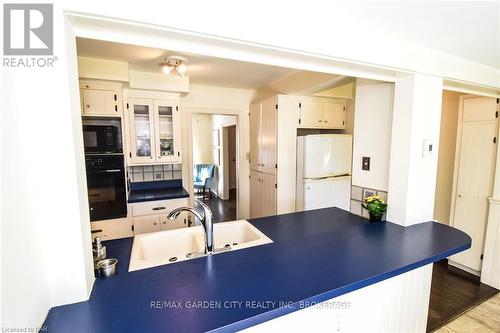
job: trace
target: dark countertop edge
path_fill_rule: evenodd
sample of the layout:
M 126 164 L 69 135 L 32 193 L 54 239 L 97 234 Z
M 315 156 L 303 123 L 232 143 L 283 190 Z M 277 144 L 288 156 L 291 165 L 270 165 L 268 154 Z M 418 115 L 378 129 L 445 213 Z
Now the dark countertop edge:
M 465 250 L 471 248 L 471 243 L 446 251 L 442 253 L 418 262 L 368 278 L 346 286 L 304 299 L 302 302 L 320 303 L 346 294 L 380 282 L 393 277 L 406 273 L 410 271 L 438 261 L 447 257 Z M 233 332 L 242 330 L 277 318 L 309 307 L 299 307 L 295 302 L 292 307 L 282 307 L 277 309 L 273 309 L 255 316 L 212 330 L 208 332 Z
M 154 201 L 175 199 L 182 198 L 187 198 L 191 195 L 182 187 L 178 188 L 153 189 L 135 190 L 131 190 L 129 193 L 129 197 L 127 201 L 129 203 L 136 203 Z M 146 198 L 133 198 L 139 194 L 147 194 L 150 196 Z

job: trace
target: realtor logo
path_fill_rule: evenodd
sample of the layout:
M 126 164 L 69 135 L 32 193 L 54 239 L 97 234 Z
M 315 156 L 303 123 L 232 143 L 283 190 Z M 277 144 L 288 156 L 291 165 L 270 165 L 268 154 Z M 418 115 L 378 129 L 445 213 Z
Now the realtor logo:
M 53 55 L 53 4 L 29 4 L 4 4 L 3 9 L 3 37 L 4 55 Z

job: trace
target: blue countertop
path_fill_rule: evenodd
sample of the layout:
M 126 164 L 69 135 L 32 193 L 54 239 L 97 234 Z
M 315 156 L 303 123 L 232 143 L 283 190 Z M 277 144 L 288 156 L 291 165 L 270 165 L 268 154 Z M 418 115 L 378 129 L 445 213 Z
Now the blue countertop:
M 365 219 L 336 208 L 316 210 L 249 220 L 275 242 L 273 243 L 133 272 L 126 272 L 132 239 L 108 242 L 108 257 L 116 256 L 122 260 L 118 275 L 108 279 L 96 279 L 89 301 L 58 307 L 51 309 L 45 323 L 49 332 L 186 332 L 214 331 L 229 332 L 246 328 L 300 309 L 304 302 L 321 302 L 442 259 L 469 248 L 472 240 L 465 233 L 442 224 L 430 222 L 404 227 L 389 222 L 369 223 Z M 196 306 L 209 304 L 209 309 Z M 207 301 L 202 305 L 197 301 Z
M 170 180 L 168 181 L 158 181 L 134 183 L 129 184 L 130 190 L 128 198 L 128 203 L 134 203 L 150 201 L 163 200 L 182 198 L 188 198 L 189 194 L 182 186 L 182 180 Z

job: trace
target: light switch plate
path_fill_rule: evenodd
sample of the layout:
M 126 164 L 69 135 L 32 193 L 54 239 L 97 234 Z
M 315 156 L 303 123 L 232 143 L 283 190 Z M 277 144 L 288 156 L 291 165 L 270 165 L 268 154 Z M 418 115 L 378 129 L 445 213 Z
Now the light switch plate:
M 369 171 L 370 169 L 370 157 L 362 157 L 362 170 Z

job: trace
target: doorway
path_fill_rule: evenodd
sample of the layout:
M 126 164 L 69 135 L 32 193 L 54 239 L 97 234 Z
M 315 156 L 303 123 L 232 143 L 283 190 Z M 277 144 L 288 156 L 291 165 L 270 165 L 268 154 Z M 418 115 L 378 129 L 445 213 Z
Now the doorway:
M 238 183 L 237 172 L 238 152 L 237 125 L 238 117 L 233 115 L 200 113 L 192 113 L 192 149 L 193 191 L 195 201 L 200 201 L 208 205 L 212 210 L 214 222 L 232 221 L 237 219 L 237 191 Z M 202 213 L 202 208 L 195 204 L 194 208 Z
M 468 309 L 486 300 L 496 294 L 498 290 L 480 282 L 485 237 L 489 205 L 488 199 L 492 196 L 497 147 L 498 120 L 497 115 L 497 104 L 495 98 L 461 94 L 456 92 L 444 91 L 442 104 L 441 125 L 435 199 L 434 220 L 454 227 L 467 233 L 472 239 L 471 248 L 434 265 L 431 290 L 427 330 L 432 331 L 442 326 Z

